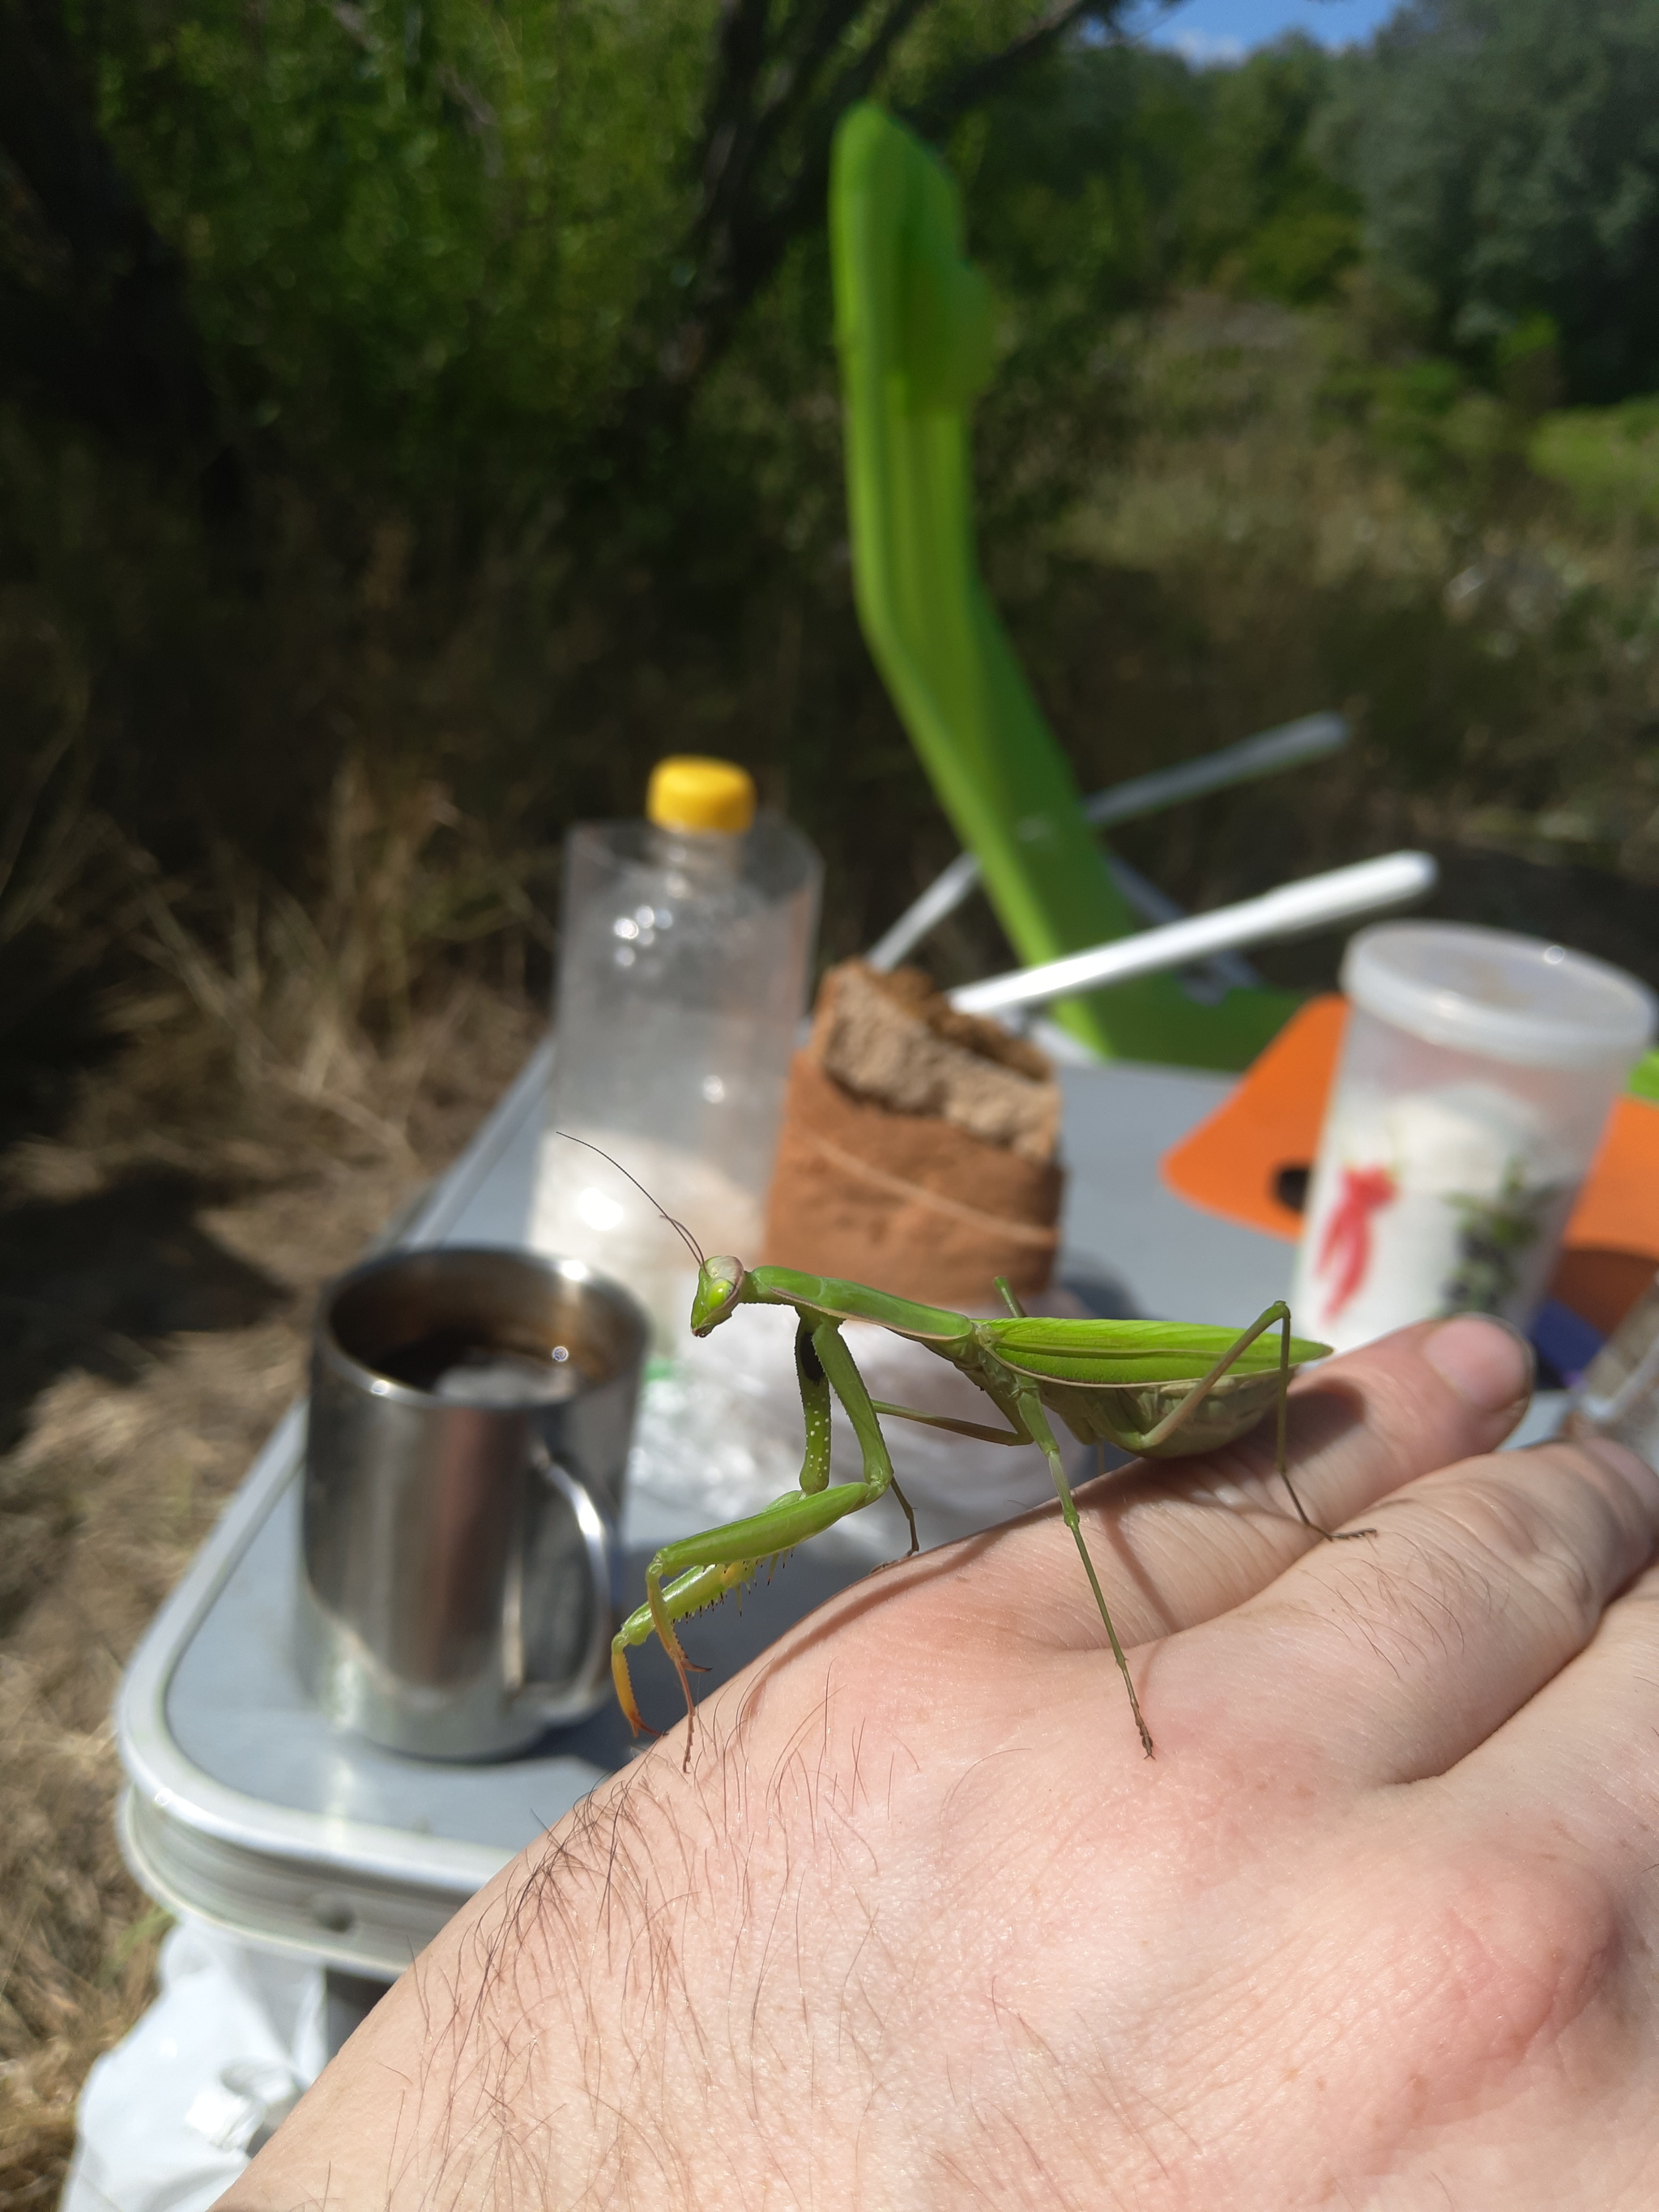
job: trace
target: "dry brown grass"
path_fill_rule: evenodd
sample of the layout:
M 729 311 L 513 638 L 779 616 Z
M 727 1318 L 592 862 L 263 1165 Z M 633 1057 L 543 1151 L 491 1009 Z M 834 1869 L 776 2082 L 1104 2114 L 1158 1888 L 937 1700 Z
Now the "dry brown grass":
M 73 1113 L 53 1137 L 19 1141 L 0 1158 L 0 2209 L 53 2203 L 73 2141 L 75 2099 L 90 2062 L 126 2031 L 149 1999 L 163 1919 L 132 1883 L 116 1851 L 111 1814 L 118 1775 L 109 1718 L 112 1692 L 145 1624 L 237 1484 L 261 1437 L 297 1390 L 316 1287 L 356 1254 L 414 1185 L 451 1158 L 523 1059 L 536 1024 L 522 1004 L 465 988 L 406 1024 L 394 1049 L 375 1053 L 341 1027 L 311 1064 L 261 1060 L 265 1082 L 238 1085 L 227 1024 L 170 986 L 124 1009 L 131 1040 L 118 1060 L 84 1078 Z

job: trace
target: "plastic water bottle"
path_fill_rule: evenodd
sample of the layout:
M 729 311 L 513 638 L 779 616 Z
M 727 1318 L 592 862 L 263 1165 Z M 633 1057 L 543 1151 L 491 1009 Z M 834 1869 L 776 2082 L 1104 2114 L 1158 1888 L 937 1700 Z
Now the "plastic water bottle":
M 806 999 L 823 866 L 812 846 L 781 817 L 756 810 L 754 784 L 742 768 L 718 760 L 679 756 L 659 762 L 649 781 L 646 820 L 578 825 L 568 840 L 555 1028 L 555 1069 L 530 1241 L 538 1249 L 584 1260 L 629 1285 L 653 1313 L 658 1354 L 671 1354 L 684 1339 L 696 1262 L 656 1207 L 682 1221 L 705 1251 L 757 1255 L 789 1062 Z M 580 1139 L 613 1158 L 617 1166 L 556 1133 Z

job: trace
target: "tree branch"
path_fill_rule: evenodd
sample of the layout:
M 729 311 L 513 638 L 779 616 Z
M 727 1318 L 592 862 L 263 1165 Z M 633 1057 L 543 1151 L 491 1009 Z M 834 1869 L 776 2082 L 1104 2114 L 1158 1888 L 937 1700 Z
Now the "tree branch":
M 691 287 L 677 296 L 678 317 L 659 354 L 659 379 L 638 386 L 627 405 L 627 418 L 637 429 L 642 413 L 670 422 L 682 412 L 696 384 L 727 349 L 745 312 L 775 275 L 794 240 L 823 222 L 835 131 L 847 108 L 875 91 L 902 40 L 935 0 L 797 0 L 773 30 L 769 0 L 726 0 L 718 35 L 701 142 L 702 202 L 686 234 L 684 255 L 696 271 Z M 904 116 L 922 135 L 936 137 L 965 111 L 1001 93 L 1015 78 L 1085 21 L 1115 33 L 1131 0 L 1054 0 L 1018 36 L 923 93 Z M 863 46 L 831 74 L 830 66 L 850 32 L 865 30 Z
M 766 193 L 763 179 L 764 161 L 785 127 L 785 106 L 808 100 L 811 82 L 845 33 L 865 10 L 865 0 L 833 0 L 822 11 L 805 56 L 813 66 L 797 70 L 785 96 L 751 125 L 741 171 L 734 164 L 722 179 L 721 203 L 702 210 L 692 235 L 702 248 L 702 281 L 693 296 L 701 342 L 684 355 L 687 374 L 696 375 L 723 351 L 741 314 L 779 265 L 791 242 L 804 226 L 803 208 L 821 208 L 827 190 L 830 150 L 836 125 L 845 109 L 866 92 L 877 79 L 899 39 L 933 0 L 892 0 L 862 52 L 842 70 L 825 94 L 812 103 L 805 125 L 808 142 L 795 172 L 775 198 Z M 769 64 L 762 55 L 751 63 L 757 81 Z
M 977 62 L 904 113 L 907 120 L 924 137 L 934 137 L 965 112 L 996 96 L 1023 70 L 1060 42 L 1069 32 L 1089 21 L 1108 32 L 1115 33 L 1129 0 L 1063 0 L 1002 50 Z M 1177 0 L 1158 0 L 1165 10 Z

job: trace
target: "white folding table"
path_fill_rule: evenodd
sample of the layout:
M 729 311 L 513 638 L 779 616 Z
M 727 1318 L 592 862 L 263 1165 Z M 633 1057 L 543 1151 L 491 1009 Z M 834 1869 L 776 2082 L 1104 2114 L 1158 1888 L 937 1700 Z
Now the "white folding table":
M 136 1653 L 119 1690 L 118 1746 L 128 1779 L 118 1813 L 122 1848 L 139 1883 L 163 1903 L 264 1947 L 300 1954 L 356 1976 L 391 1978 L 497 1869 L 632 1752 L 615 1709 L 545 1738 L 524 1756 L 487 1765 L 443 1764 L 386 1753 L 333 1728 L 307 1700 L 292 1651 L 304 1408 L 286 1415 Z M 1158 1158 L 1227 1094 L 1226 1077 L 1121 1065 L 1063 1068 L 1067 1194 L 1060 1275 L 1091 1311 L 1243 1323 L 1288 1290 L 1289 1245 L 1184 1205 L 1159 1180 Z M 403 1242 L 517 1243 L 529 1218 L 549 1066 L 544 1047 L 403 1231 Z M 711 1686 L 744 1663 L 793 1620 L 869 1568 L 871 1552 L 830 1532 L 748 1598 L 699 1617 L 696 1644 Z M 654 1495 L 644 1445 L 635 1445 L 623 1532 L 635 1577 L 658 1544 L 696 1527 Z

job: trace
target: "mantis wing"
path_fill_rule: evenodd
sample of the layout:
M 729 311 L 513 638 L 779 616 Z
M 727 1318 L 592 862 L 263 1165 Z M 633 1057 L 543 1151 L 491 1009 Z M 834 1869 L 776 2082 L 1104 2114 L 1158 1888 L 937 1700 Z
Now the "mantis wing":
M 1135 1321 L 1067 1321 L 1035 1318 L 981 1324 L 995 1357 L 1016 1374 L 1035 1380 L 1043 1401 L 1081 1441 L 1110 1441 L 1126 1450 L 1167 1457 L 1189 1456 L 1232 1443 L 1253 1429 L 1275 1404 L 1288 1376 L 1300 1363 L 1326 1356 L 1330 1347 L 1308 1340 L 1291 1339 L 1287 1370 L 1279 1334 L 1257 1324 L 1255 1336 L 1218 1327 Z M 1221 1375 L 1213 1372 L 1231 1352 L 1234 1355 Z
M 1099 1389 L 1132 1384 L 1162 1384 L 1200 1379 L 1238 1340 L 1243 1331 L 1216 1326 L 1134 1320 L 1080 1320 L 1030 1317 L 980 1323 L 979 1332 L 1004 1364 L 1020 1373 Z M 1279 1372 L 1281 1358 L 1279 1337 L 1264 1334 L 1241 1351 L 1231 1371 L 1242 1376 Z M 1293 1367 L 1328 1355 L 1328 1345 L 1292 1337 L 1289 1358 Z

